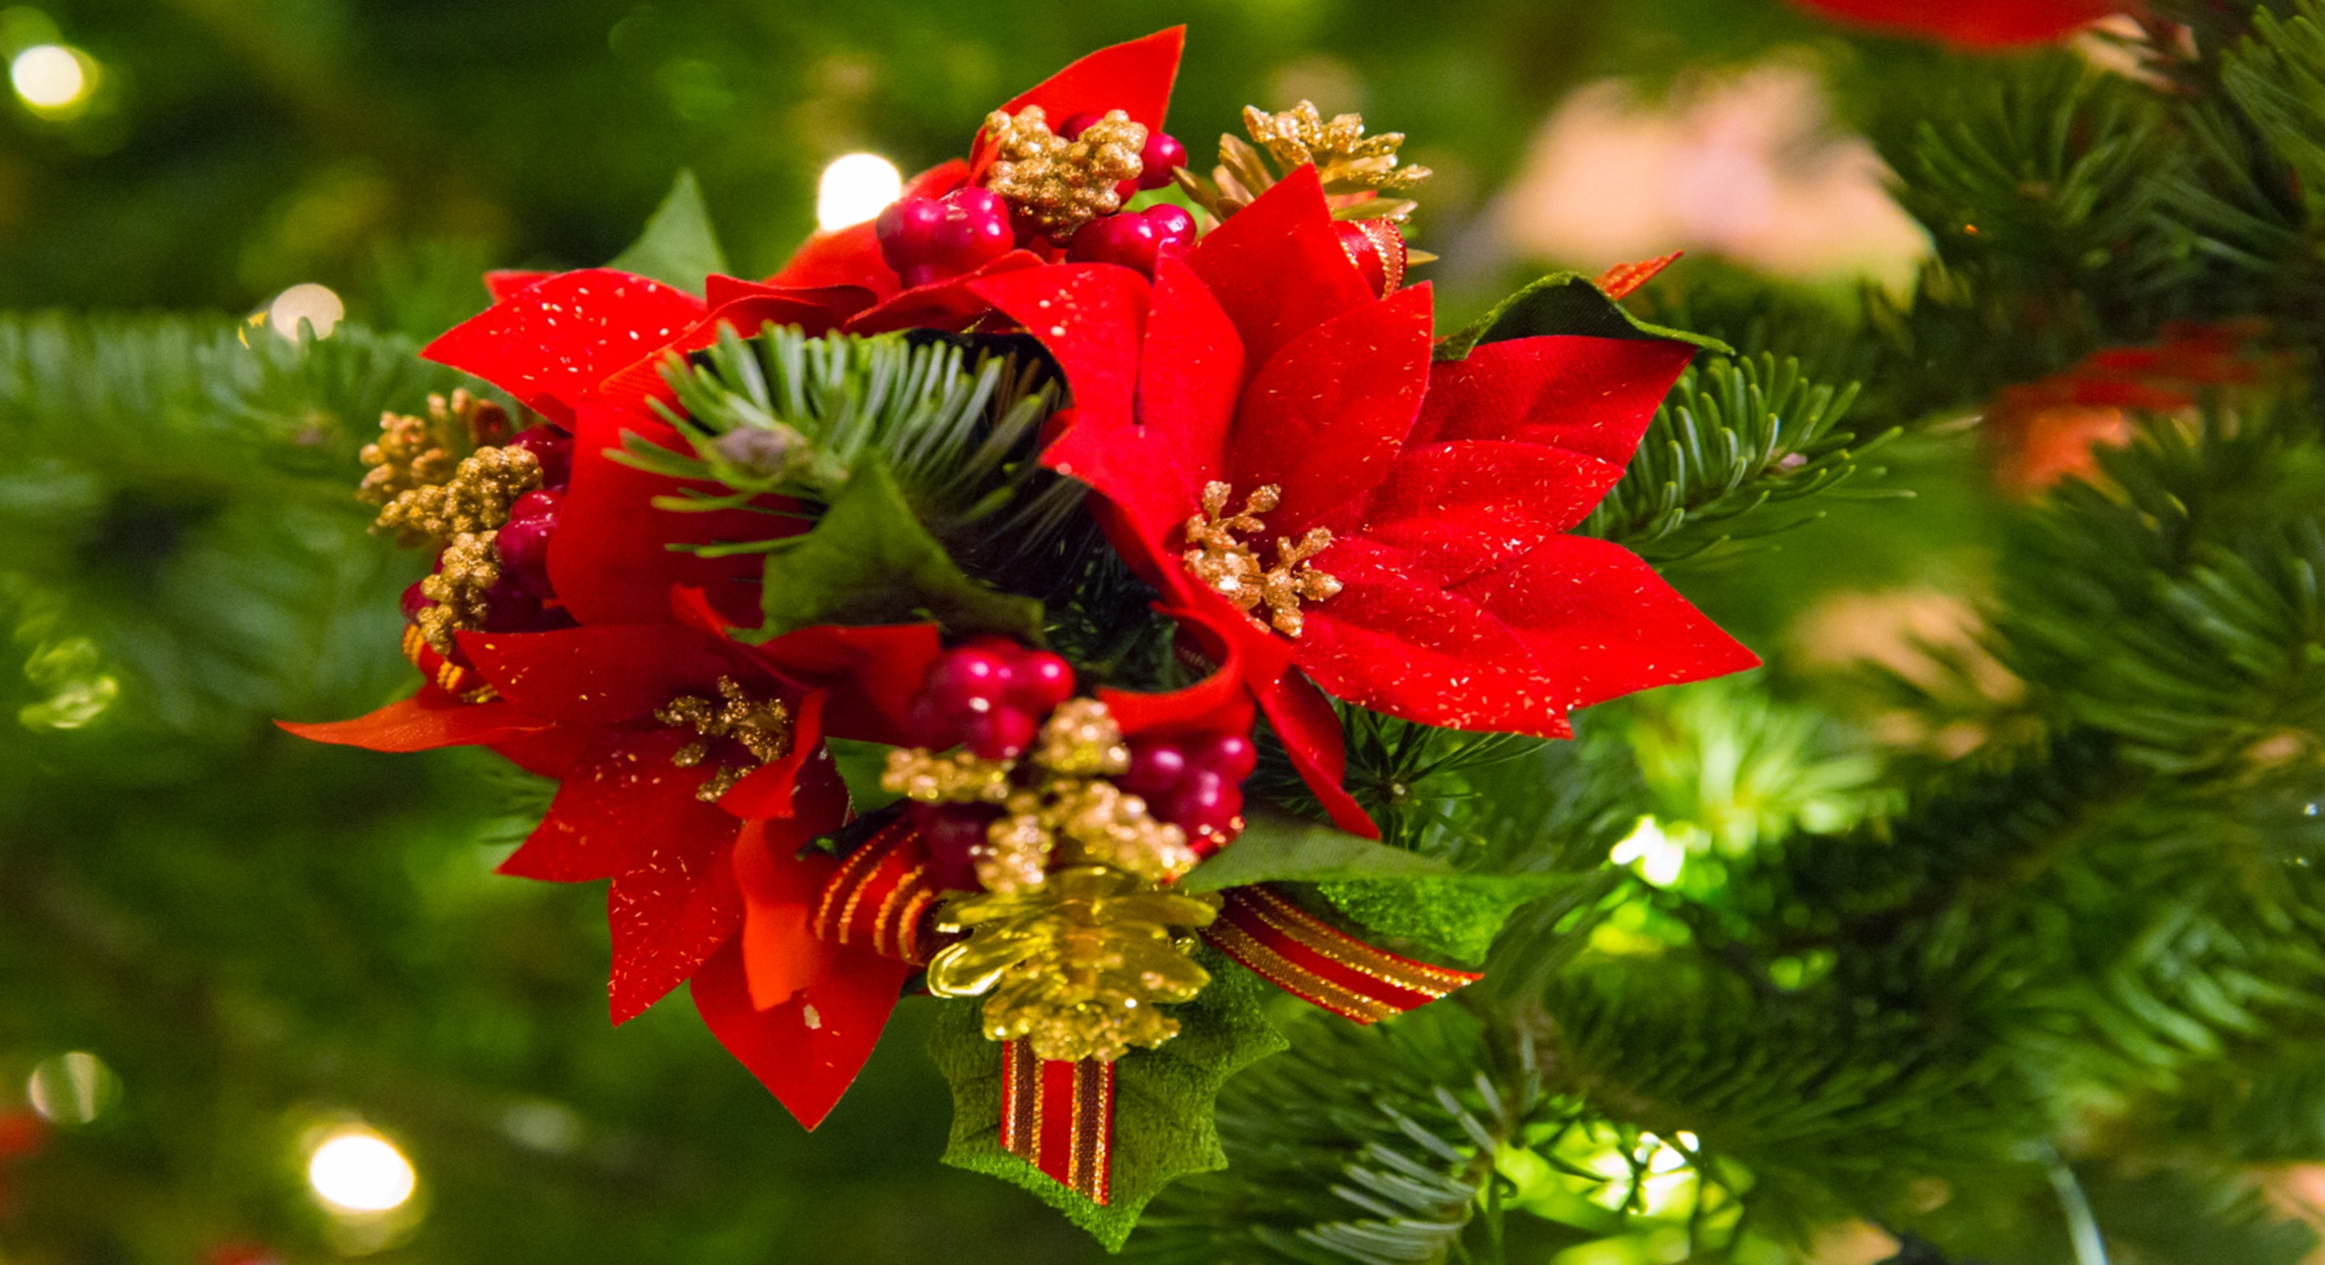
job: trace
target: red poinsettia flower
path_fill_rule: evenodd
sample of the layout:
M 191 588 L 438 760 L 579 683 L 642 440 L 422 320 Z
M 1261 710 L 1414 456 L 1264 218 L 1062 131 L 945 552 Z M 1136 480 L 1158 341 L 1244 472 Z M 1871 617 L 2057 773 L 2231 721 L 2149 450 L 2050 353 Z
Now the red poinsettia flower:
M 2082 26 L 2115 13 L 2139 12 L 2139 5 L 2118 0 L 1794 0 L 1825 15 L 1896 34 L 1921 36 L 1968 47 L 1997 48 L 2043 44 L 2063 39 Z
M 876 303 L 846 321 L 849 332 L 874 333 L 913 328 L 964 329 L 990 308 L 975 292 L 975 281 L 1042 264 L 1044 258 L 1026 250 L 1013 250 L 969 274 L 907 289 L 883 258 L 871 222 L 811 236 L 782 270 L 757 289 L 749 283 L 721 284 L 712 298 L 829 287 L 852 287 L 874 296 Z M 1083 57 L 1001 107 L 1012 114 L 1037 105 L 1054 125 L 1078 114 L 1120 110 L 1152 132 L 1162 129 L 1183 48 L 1185 27 L 1177 27 L 1099 50 Z M 981 128 L 968 159 L 952 159 L 916 176 L 907 184 L 906 197 L 937 198 L 977 182 L 993 159 Z
M 1343 756 L 1338 721 L 1318 687 L 1369 709 L 1448 728 L 1569 736 L 1568 710 L 1643 688 L 1737 671 L 1758 663 L 1631 553 L 1606 541 L 1569 534 L 1620 477 L 1656 406 L 1694 351 L 1676 340 L 1553 336 L 1494 341 L 1460 360 L 1432 361 L 1430 293 L 1425 285 L 1376 298 L 1338 243 L 1315 172 L 1304 168 L 1230 219 L 1182 259 L 1165 259 L 1152 286 L 1129 269 L 1105 265 L 1047 268 L 979 282 L 979 292 L 1052 350 L 1074 391 L 1072 420 L 1044 462 L 1093 486 L 1114 545 L 1179 608 L 1218 608 L 1225 599 L 1194 573 L 1189 525 L 1227 517 L 1263 486 L 1279 495 L 1210 553 L 1279 569 L 1279 586 L 1309 585 L 1303 602 L 1251 606 L 1259 617 L 1228 620 L 1239 641 L 1288 649 L 1297 669 L 1259 687 L 1259 699 L 1303 774 L 1345 828 L 1370 831 L 1370 822 L 1340 786 Z M 1321 530 L 1331 541 L 1300 567 L 1286 567 L 1282 549 L 1307 550 Z M 1214 483 L 1230 489 L 1228 515 L 1204 496 Z
M 457 744 L 488 744 L 561 784 L 545 821 L 501 867 L 502 873 L 558 881 L 611 880 L 608 905 L 613 948 L 610 1000 L 615 1023 L 631 1019 L 682 981 L 695 977 L 698 1006 L 713 1031 L 807 1126 L 819 1122 L 867 1058 L 910 967 L 871 955 L 797 948 L 747 953 L 746 926 L 803 906 L 828 862 L 797 855 L 805 843 L 845 822 L 848 800 L 821 740 L 827 729 L 867 740 L 897 742 L 911 699 L 895 682 L 919 682 L 938 649 L 933 627 L 815 628 L 749 649 L 716 634 L 717 615 L 698 593 L 679 601 L 680 623 L 583 627 L 538 633 L 462 633 L 462 650 L 498 697 L 462 707 L 428 694 L 349 722 L 284 727 L 319 741 L 398 751 Z M 695 726 L 667 723 L 656 714 L 686 696 L 708 705 L 780 703 L 781 750 L 753 753 L 732 737 L 704 740 Z M 754 766 L 709 801 L 701 793 L 722 768 Z

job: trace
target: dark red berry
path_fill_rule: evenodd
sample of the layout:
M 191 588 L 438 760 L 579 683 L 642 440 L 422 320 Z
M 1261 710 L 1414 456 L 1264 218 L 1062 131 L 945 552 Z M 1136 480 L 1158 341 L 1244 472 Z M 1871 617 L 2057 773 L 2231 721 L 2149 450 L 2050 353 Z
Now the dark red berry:
M 1152 799 L 1166 795 L 1184 779 L 1188 770 L 1185 752 L 1177 740 L 1170 738 L 1131 739 L 1129 769 L 1115 781 L 1125 790 Z
M 1200 769 L 1191 773 L 1163 799 L 1155 814 L 1161 819 L 1178 825 L 1191 836 L 1212 832 L 1227 833 L 1242 807 L 1242 796 L 1239 788 L 1215 772 Z
M 1007 697 L 1009 704 L 1037 717 L 1045 716 L 1073 696 L 1075 676 L 1072 668 L 1061 656 L 1045 651 L 1032 651 L 1020 655 L 1011 666 L 1010 689 Z
M 1009 760 L 1020 756 L 1031 744 L 1038 730 L 1038 722 L 1035 718 L 1013 707 L 999 706 L 972 717 L 963 725 L 963 743 L 973 755 L 986 760 Z
M 885 261 L 899 272 L 922 261 L 931 234 L 944 217 L 945 209 L 937 199 L 904 197 L 886 207 L 875 221 L 875 236 Z
M 555 522 L 553 517 L 536 517 L 510 521 L 495 534 L 494 549 L 506 576 L 516 576 L 532 596 L 539 598 L 550 596 L 554 591 L 549 581 L 547 560 L 550 538 Z
M 435 600 L 427 596 L 422 590 L 423 581 L 410 584 L 402 593 L 400 603 L 403 616 L 407 623 L 416 622 L 418 614 L 427 608 L 436 604 Z
M 1068 117 L 1056 127 L 1055 134 L 1069 141 L 1077 140 L 1087 128 L 1103 119 L 1103 113 L 1095 111 L 1082 111 Z
M 987 827 L 1003 813 L 997 806 L 969 804 L 913 804 L 907 810 L 929 859 L 931 878 L 941 889 L 978 891 L 982 886 L 975 867 L 975 850 L 987 844 Z
M 1161 245 L 1155 226 L 1139 213 L 1121 213 L 1092 221 L 1078 230 L 1070 242 L 1069 259 L 1079 262 L 1117 264 L 1151 275 Z
M 562 491 L 544 489 L 527 493 L 512 504 L 509 513 L 510 522 L 534 519 L 553 519 L 560 509 L 564 495 Z
M 570 482 L 573 439 L 567 432 L 549 425 L 536 425 L 518 433 L 508 441 L 507 447 L 525 449 L 534 455 L 540 467 L 543 488 L 562 489 Z
M 529 631 L 541 612 L 541 601 L 532 594 L 522 577 L 504 573 L 483 595 L 483 630 L 491 632 L 514 632 Z
M 1185 167 L 1188 159 L 1188 152 L 1184 144 L 1172 136 L 1159 130 L 1152 130 L 1141 154 L 1142 171 L 1138 181 L 1140 189 L 1151 190 L 1163 188 L 1173 184 L 1173 169 Z
M 1230 784 L 1238 784 L 1252 772 L 1256 762 L 1256 750 L 1247 736 L 1234 733 L 1217 733 L 1191 744 L 1187 755 L 1188 763 L 1193 767 L 1218 774 Z
M 1007 252 L 1016 242 L 1005 199 L 989 190 L 971 187 L 957 190 L 939 199 L 905 198 L 887 208 L 874 226 L 884 259 L 908 288 L 967 273 Z
M 988 711 L 1006 695 L 1011 679 L 1010 656 L 1004 651 L 982 646 L 965 646 L 941 655 L 932 666 L 923 687 L 923 695 L 940 714 L 958 717 Z

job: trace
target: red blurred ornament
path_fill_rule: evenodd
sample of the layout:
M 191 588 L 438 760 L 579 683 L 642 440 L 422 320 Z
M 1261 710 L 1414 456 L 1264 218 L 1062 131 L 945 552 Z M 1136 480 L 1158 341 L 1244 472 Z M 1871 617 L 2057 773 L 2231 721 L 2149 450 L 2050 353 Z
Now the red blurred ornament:
M 1923 37 L 1972 48 L 2003 48 L 2051 43 L 2066 38 L 2079 28 L 2115 13 L 2138 13 L 2141 6 L 2121 0 L 1793 0 L 1797 4 L 1833 18 L 1893 34 Z

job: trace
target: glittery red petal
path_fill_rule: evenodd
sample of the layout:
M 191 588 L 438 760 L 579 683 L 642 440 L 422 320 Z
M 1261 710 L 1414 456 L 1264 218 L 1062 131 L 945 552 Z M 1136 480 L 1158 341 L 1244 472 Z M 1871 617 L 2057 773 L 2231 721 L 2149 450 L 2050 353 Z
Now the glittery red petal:
M 454 745 L 489 744 L 547 728 L 552 721 L 525 713 L 506 701 L 463 704 L 431 686 L 419 696 L 386 705 L 361 717 L 341 721 L 308 723 L 276 721 L 280 729 L 313 741 L 390 752 L 410 752 Z
M 481 675 L 515 705 L 533 714 L 564 723 L 605 725 L 645 717 L 680 694 L 710 694 L 721 676 L 732 676 L 757 689 L 775 684 L 744 648 L 676 623 L 591 626 L 532 633 L 499 634 L 472 632 L 460 634 L 461 645 Z
M 1313 166 L 1303 166 L 1199 240 L 1187 257 L 1194 270 L 1211 289 L 1241 336 L 1248 365 L 1265 364 L 1286 342 L 1338 314 L 1376 300 L 1373 292 L 1341 245 Z
M 1151 132 L 1163 126 L 1184 43 L 1185 28 L 1181 26 L 1091 52 L 1001 107 L 1014 115 L 1028 106 L 1040 106 L 1053 127 L 1076 114 L 1120 109 Z M 980 175 L 991 158 L 981 130 L 971 155 L 971 173 Z
M 877 1042 L 903 984 L 916 969 L 903 962 L 864 952 L 842 952 L 820 980 L 807 986 L 787 1002 L 762 1011 L 753 1005 L 739 938 L 713 955 L 693 977 L 693 996 L 704 1021 L 723 1046 L 770 1090 L 805 1128 L 817 1127 L 853 1082 Z
M 810 912 L 839 861 L 821 852 L 800 853 L 801 832 L 789 823 L 746 822 L 739 836 L 732 860 L 746 909 L 740 941 L 749 998 L 755 1009 L 766 1010 L 792 999 L 801 989 L 824 979 L 842 948 L 815 935 L 810 926 Z
M 1301 674 L 1292 671 L 1260 693 L 1259 701 L 1300 776 L 1339 828 L 1366 838 L 1379 838 L 1380 830 L 1344 787 L 1346 757 L 1344 736 L 1338 715 L 1323 694 Z
M 670 756 L 685 744 L 686 736 L 673 730 L 598 728 L 587 749 L 563 779 L 547 814 L 523 845 L 497 868 L 501 874 L 561 882 L 600 880 L 640 866 L 663 835 L 732 835 L 738 824 L 732 815 L 694 797 L 706 774 L 702 768 L 682 769 L 670 763 Z
M 533 270 L 495 270 L 484 273 L 483 282 L 490 298 L 495 302 L 499 302 L 557 274 L 551 271 Z
M 1150 288 L 1146 279 L 1131 269 L 1109 264 L 1063 264 L 1017 271 L 976 280 L 969 287 L 976 296 L 1019 323 L 1051 353 L 1071 387 L 1077 425 L 1093 419 L 1116 426 L 1130 418 L 1139 371 L 1137 352 L 1144 334 Z
M 815 690 L 798 699 L 795 705 L 792 744 L 784 756 L 748 773 L 719 800 L 720 808 L 745 820 L 790 819 L 815 834 L 838 828 L 846 819 L 849 801 L 829 754 L 822 744 L 825 694 Z
M 1043 259 L 1029 251 L 1013 250 L 971 272 L 906 290 L 849 319 L 846 330 L 853 334 L 874 334 L 910 329 L 965 330 L 993 308 L 977 291 L 977 281 L 1041 266 Z
M 1425 284 L 1343 312 L 1295 337 L 1257 369 L 1241 398 L 1229 444 L 1227 476 L 1237 504 L 1256 487 L 1274 484 L 1282 489 L 1282 504 L 1264 518 L 1271 536 L 1296 539 L 1307 529 L 1354 505 L 1384 479 L 1416 416 L 1428 379 L 1431 345 L 1431 292 Z M 1169 425 L 1159 418 L 1149 428 Z
M 738 509 L 704 513 L 659 509 L 652 504 L 654 497 L 678 495 L 686 487 L 718 495 L 724 488 L 672 479 L 615 462 L 607 453 L 620 448 L 626 432 L 681 452 L 690 451 L 673 429 L 649 415 L 592 401 L 581 409 L 576 425 L 572 478 L 550 546 L 548 564 L 552 582 L 567 610 L 586 625 L 668 621 L 671 588 L 676 584 L 701 588 L 732 625 L 755 625 L 761 621 L 758 587 L 764 560 L 751 555 L 711 559 L 669 548 L 674 544 L 701 544 L 794 535 L 808 528 L 802 519 Z
M 726 828 L 722 834 L 691 836 L 668 830 L 657 841 L 645 865 L 615 876 L 608 890 L 608 917 L 613 952 L 608 1004 L 616 1026 L 635 1017 L 689 977 L 742 928 L 743 902 L 732 868 L 731 850 L 741 823 L 723 814 Z
M 666 345 L 693 326 L 705 312 L 701 301 L 677 289 L 631 274 L 600 268 L 558 274 L 526 287 L 437 338 L 421 351 L 423 357 L 484 378 L 555 421 L 569 422 L 581 397 L 611 373 Z
M 1621 467 L 1628 463 L 1656 409 L 1694 353 L 1693 346 L 1672 340 L 1627 340 L 1563 335 L 1506 340 L 1476 348 L 1465 360 L 1435 363 L 1421 414 L 1412 431 L 1413 444 L 1461 440 L 1497 440 L 1541 444 L 1567 449 Z
M 1362 536 L 1393 546 L 1423 561 L 1428 574 L 1439 584 L 1453 583 L 1539 545 L 1583 521 L 1623 473 L 1621 466 L 1551 446 L 1487 441 L 1463 441 L 1412 448 L 1399 457 L 1363 514 Z M 1330 571 L 1329 551 L 1316 565 Z
M 788 680 L 828 692 L 824 715 L 826 731 L 841 738 L 910 746 L 909 715 L 929 669 L 942 650 L 941 635 L 934 623 L 865 627 L 815 626 L 778 637 L 756 648 L 755 653 Z

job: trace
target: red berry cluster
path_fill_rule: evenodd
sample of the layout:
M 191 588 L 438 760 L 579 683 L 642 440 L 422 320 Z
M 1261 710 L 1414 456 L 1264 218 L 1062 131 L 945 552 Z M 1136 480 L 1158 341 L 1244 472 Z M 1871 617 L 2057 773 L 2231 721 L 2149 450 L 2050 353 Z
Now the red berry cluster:
M 1061 656 L 1021 646 L 1000 637 L 978 638 L 940 656 L 930 670 L 910 718 L 917 744 L 935 751 L 962 745 L 982 760 L 1008 760 L 1021 756 L 1032 743 L 1044 718 L 1073 695 L 1076 675 Z
M 1005 199 L 983 188 L 963 188 L 935 199 L 906 197 L 887 207 L 876 220 L 875 233 L 884 261 L 898 272 L 902 285 L 910 288 L 970 272 L 1008 252 L 1017 241 Z
M 499 580 L 484 593 L 484 630 L 495 632 L 541 631 L 572 626 L 575 621 L 554 603 L 554 589 L 547 570 L 548 548 L 571 475 L 573 441 L 570 433 L 543 423 L 516 434 L 503 446 L 532 452 L 541 470 L 543 485 L 512 503 L 508 521 L 497 530 L 492 544 L 501 572 Z M 415 582 L 402 595 L 402 611 L 408 623 L 434 603 Z
M 1256 751 L 1249 737 L 1232 731 L 1132 738 L 1130 770 L 1114 780 L 1122 789 L 1144 797 L 1154 818 L 1182 827 L 1196 852 L 1208 854 L 1230 841 L 1241 830 L 1242 784 L 1255 767 Z
M 1068 257 L 1076 262 L 1109 263 L 1130 267 L 1151 278 L 1161 253 L 1166 249 L 1183 249 L 1193 243 L 1197 232 L 1194 217 L 1180 206 L 1164 203 L 1140 212 L 1124 212 L 1096 220 L 1082 227 L 1071 241 Z

